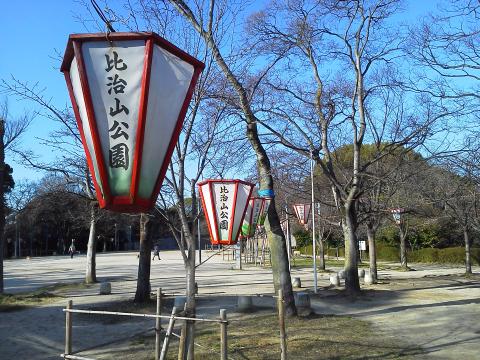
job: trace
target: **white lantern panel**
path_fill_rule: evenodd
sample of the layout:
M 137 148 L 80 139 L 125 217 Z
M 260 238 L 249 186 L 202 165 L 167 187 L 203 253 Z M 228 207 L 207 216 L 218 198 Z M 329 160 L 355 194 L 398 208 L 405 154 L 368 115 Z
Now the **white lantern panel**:
M 249 200 L 251 192 L 251 186 L 243 183 L 238 183 L 235 217 L 233 225 L 232 237 L 235 241 L 239 235 L 241 228 L 242 221 L 245 213 L 246 217 L 245 209 Z
M 212 194 L 210 190 L 210 186 L 209 183 L 206 183 L 200 186 L 202 198 L 205 205 L 206 211 L 206 216 L 209 220 L 209 224 L 211 232 L 212 240 L 217 241 L 219 241 L 217 234 L 214 227 L 215 225 L 214 220 L 216 215 L 212 206 L 213 203 Z
M 105 41 L 86 42 L 82 46 L 82 52 L 83 56 L 100 139 L 103 156 L 109 178 L 110 191 L 113 196 L 128 196 L 130 191 L 133 163 L 133 158 L 137 133 L 138 115 L 145 55 L 145 41 L 141 40 L 133 41 L 116 41 L 112 43 Z
M 214 200 L 217 219 L 218 232 L 221 240 L 225 240 L 229 239 L 229 232 L 231 228 L 233 221 L 234 207 L 235 183 L 213 183 L 212 186 L 213 186 Z
M 91 160 L 93 164 L 94 170 L 94 174 L 103 197 L 103 185 L 99 173 L 99 169 L 94 149 L 91 130 L 86 111 L 85 101 L 82 90 L 80 80 L 77 62 L 75 58 L 74 58 L 70 66 L 70 79 L 72 84 L 73 92 L 78 109 L 79 114 L 81 119 L 81 124 L 84 135 L 88 153 Z
M 146 122 L 142 155 L 142 162 L 140 182 L 138 192 L 140 198 L 148 198 L 152 193 L 163 162 L 183 104 L 194 73 L 194 67 L 174 55 L 155 45 L 153 49 L 153 53 Z

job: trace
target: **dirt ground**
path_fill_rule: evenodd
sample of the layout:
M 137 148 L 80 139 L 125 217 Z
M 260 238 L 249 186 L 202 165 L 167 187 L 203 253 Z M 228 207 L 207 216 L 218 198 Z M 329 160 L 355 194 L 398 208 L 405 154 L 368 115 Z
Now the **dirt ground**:
M 372 286 L 362 285 L 362 295 L 354 299 L 346 298 L 340 290 L 329 287 L 328 274 L 319 274 L 319 291 L 316 295 L 311 292 L 312 274 L 310 269 L 292 269 L 292 276 L 301 277 L 304 288 L 294 290 L 310 292 L 312 306 L 317 314 L 350 316 L 373 324 L 374 334 L 365 334 L 365 342 L 372 336 L 378 336 L 397 344 L 394 351 L 398 358 L 439 359 L 480 359 L 480 275 L 464 278 L 462 268 L 412 264 L 417 271 L 407 272 L 396 271 L 394 266 L 380 272 L 381 283 Z M 26 308 L 18 311 L 0 312 L 0 359 L 56 359 L 64 350 L 64 316 L 62 309 L 68 299 L 73 299 L 76 308 L 108 307 L 111 302 L 131 299 L 134 293 L 137 257 L 132 254 L 118 254 L 101 254 L 97 260 L 99 277 L 112 281 L 112 295 L 98 296 L 98 284 L 88 288 L 75 286 L 57 291 L 59 298 L 44 305 Z M 272 295 L 271 273 L 268 269 L 250 268 L 243 270 L 231 270 L 232 263 L 217 255 L 208 265 L 199 268 L 197 275 L 199 286 L 199 316 L 216 317 L 220 308 L 226 308 L 230 314 L 235 311 L 237 294 L 252 295 L 256 306 L 274 309 L 274 300 L 268 296 L 255 296 L 261 294 Z M 119 321 L 90 321 L 80 317 L 73 324 L 74 351 L 87 350 L 78 355 L 106 358 L 108 353 L 115 353 L 113 358 L 120 359 L 122 355 L 119 349 L 134 343 L 140 334 L 152 334 L 153 320 L 128 319 Z M 6 262 L 6 291 L 12 293 L 36 288 L 65 280 L 78 281 L 82 277 L 85 257 L 78 257 L 73 261 L 55 258 L 43 258 L 27 263 L 22 260 Z M 180 294 L 183 286 L 183 272 L 180 256 L 173 252 L 163 254 L 162 261 L 154 263 L 152 269 L 152 287 L 161 286 L 167 294 Z M 359 351 L 357 359 L 383 357 L 367 357 Z M 473 268 L 476 274 L 480 273 L 480 268 Z

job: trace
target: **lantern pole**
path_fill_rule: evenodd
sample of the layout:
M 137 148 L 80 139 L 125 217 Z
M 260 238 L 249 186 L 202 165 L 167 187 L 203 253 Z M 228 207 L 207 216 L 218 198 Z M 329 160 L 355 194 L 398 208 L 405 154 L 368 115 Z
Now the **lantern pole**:
M 289 220 L 288 207 L 289 206 L 285 205 L 286 219 L 286 237 L 288 253 L 289 271 L 291 271 L 291 247 L 291 237 Z
M 314 171 L 313 152 L 314 151 L 310 150 L 310 161 L 311 183 L 311 197 L 312 203 L 311 207 L 312 215 L 312 234 L 313 250 L 312 248 L 313 256 L 313 268 L 314 288 L 314 293 L 317 293 L 317 274 L 316 253 L 315 222 L 315 209 L 314 186 Z
M 200 206 L 201 206 L 200 202 L 200 198 L 198 196 L 198 200 L 197 223 L 197 227 L 198 245 L 198 254 L 199 264 L 201 264 L 201 243 L 200 224 Z

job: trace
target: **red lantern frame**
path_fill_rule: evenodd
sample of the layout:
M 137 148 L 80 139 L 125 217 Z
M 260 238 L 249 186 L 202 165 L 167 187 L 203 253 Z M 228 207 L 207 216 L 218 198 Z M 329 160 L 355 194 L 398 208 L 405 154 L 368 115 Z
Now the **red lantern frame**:
M 154 206 L 163 181 L 173 152 L 182 128 L 184 119 L 198 79 L 205 65 L 201 62 L 153 32 L 124 33 L 118 32 L 107 34 L 70 34 L 61 68 L 64 74 L 78 127 L 86 156 L 87 162 L 96 192 L 100 207 L 115 211 L 126 212 L 146 212 Z M 145 41 L 145 55 L 139 104 L 138 123 L 135 146 L 132 159 L 132 179 L 128 196 L 112 196 L 104 159 L 102 153 L 101 144 L 90 89 L 88 82 L 86 67 L 82 52 L 82 46 L 83 42 L 102 41 L 117 41 L 140 40 Z M 154 44 L 193 66 L 194 70 L 187 92 L 177 119 L 176 124 L 156 180 L 154 188 L 149 198 L 139 198 L 138 193 L 142 161 L 143 141 L 145 129 Z M 82 125 L 78 104 L 74 95 L 72 83 L 70 76 L 70 66 L 74 58 L 77 59 L 77 63 L 82 93 L 84 100 L 93 143 L 94 155 L 89 151 Z M 99 178 L 98 180 L 96 176 L 92 159 L 93 155 L 97 161 Z M 99 187 L 99 179 L 102 185 L 103 193 Z
M 236 179 L 234 180 L 210 179 L 198 183 L 199 191 L 210 237 L 211 243 L 214 245 L 222 244 L 223 245 L 231 245 L 236 244 L 241 233 L 241 229 L 244 219 L 246 210 L 254 188 L 254 184 L 241 180 Z M 217 219 L 217 213 L 213 195 L 210 197 L 213 214 L 213 225 L 210 221 L 208 214 L 205 197 L 203 193 L 202 186 L 208 184 L 210 190 L 210 194 L 213 194 L 213 183 L 234 183 L 235 185 L 233 205 L 236 204 L 238 189 L 238 185 L 241 183 L 250 186 L 250 190 L 248 196 L 248 200 L 243 211 L 243 214 L 240 220 L 239 227 L 235 239 L 232 238 L 233 227 L 236 211 L 236 206 L 233 208 L 230 219 L 230 224 L 232 224 L 229 230 L 228 240 L 222 240 L 220 234 Z M 216 234 L 216 238 L 213 236 L 212 229 L 215 229 Z

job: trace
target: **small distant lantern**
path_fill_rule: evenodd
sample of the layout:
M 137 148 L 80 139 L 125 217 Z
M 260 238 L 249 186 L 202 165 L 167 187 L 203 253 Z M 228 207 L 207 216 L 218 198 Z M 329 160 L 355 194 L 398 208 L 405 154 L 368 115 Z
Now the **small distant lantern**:
M 154 206 L 183 123 L 196 83 L 204 64 L 154 33 L 148 32 L 134 33 L 84 34 L 70 35 L 61 68 L 66 80 L 84 150 L 100 206 L 109 210 L 125 212 L 146 212 Z
M 207 221 L 211 242 L 214 245 L 218 244 L 229 245 L 237 243 L 241 230 L 245 214 L 254 185 L 250 183 L 240 180 L 225 180 L 207 180 L 198 184 L 203 210 Z
M 400 208 L 395 208 L 397 209 L 392 209 L 390 210 L 393 216 L 394 220 L 397 225 L 400 225 L 402 220 L 402 215 L 405 211 L 404 209 Z
M 260 197 L 251 197 L 248 203 L 248 206 L 245 215 L 241 231 L 243 236 L 248 238 L 254 236 L 261 213 L 264 205 L 265 199 Z
M 309 203 L 305 203 L 307 204 L 297 204 L 293 205 L 295 213 L 297 218 L 301 225 L 308 226 L 308 222 L 310 215 L 311 208 L 311 204 Z
M 264 202 L 261 211 L 258 222 L 258 226 L 263 226 L 265 222 L 271 202 L 272 199 L 270 198 L 264 198 Z

